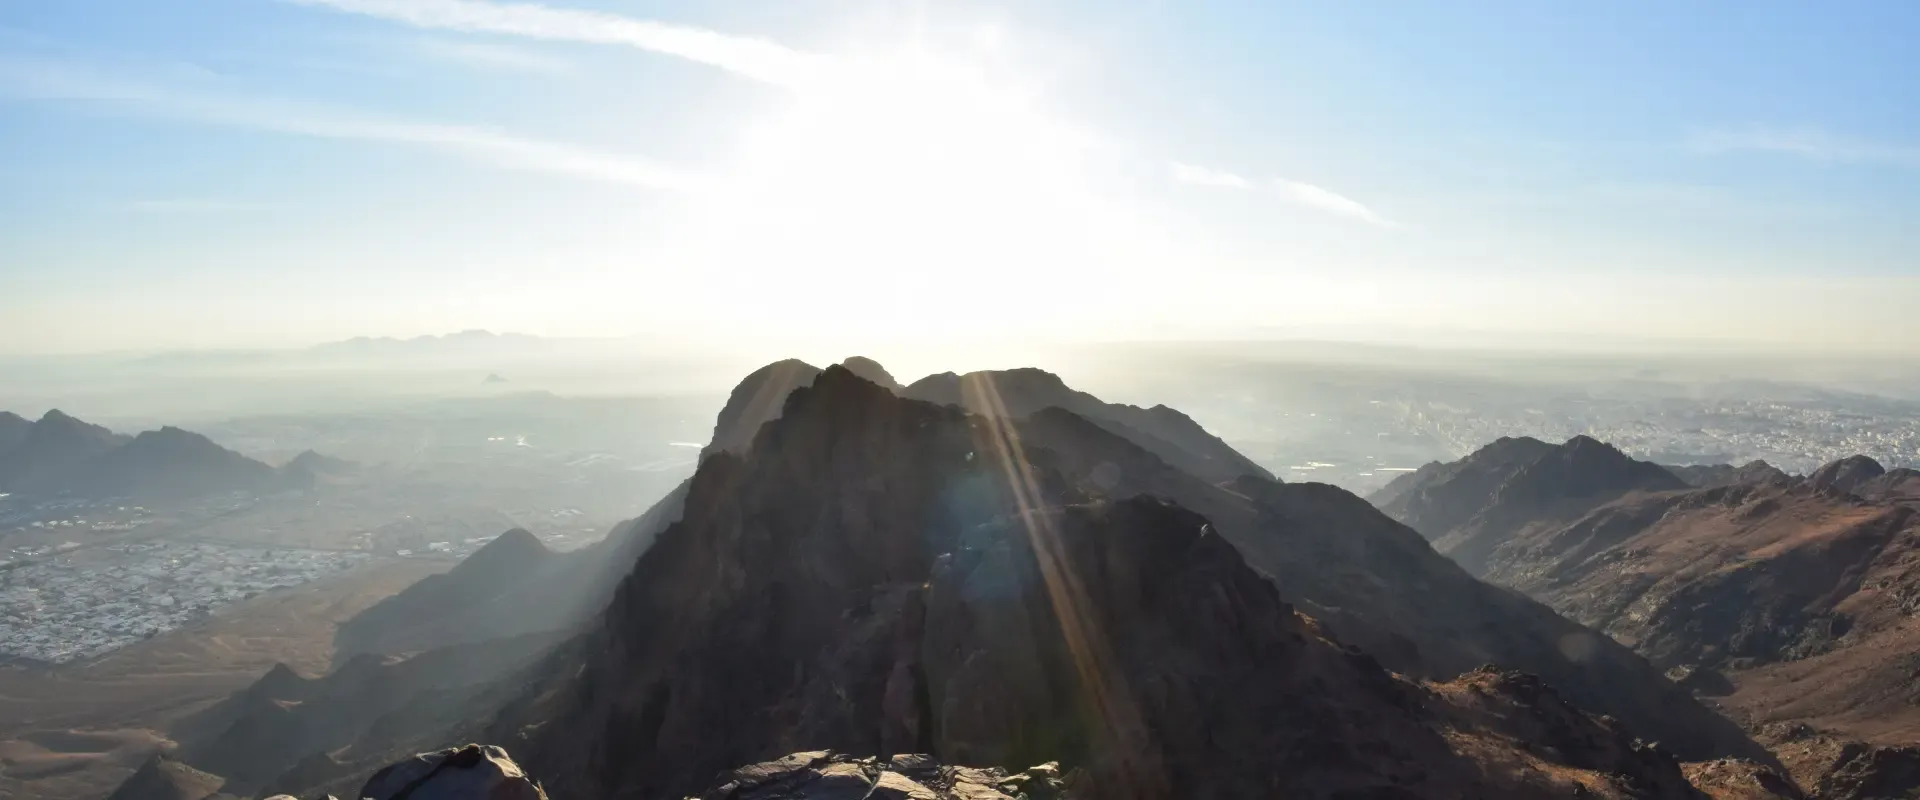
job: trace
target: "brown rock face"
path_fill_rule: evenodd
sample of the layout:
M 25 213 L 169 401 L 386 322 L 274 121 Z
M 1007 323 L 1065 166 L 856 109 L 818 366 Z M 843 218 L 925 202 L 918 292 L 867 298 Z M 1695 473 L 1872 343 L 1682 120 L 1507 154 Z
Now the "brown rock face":
M 792 396 L 743 457 L 719 453 L 705 460 L 687 495 L 685 515 L 642 556 L 597 630 L 502 714 L 494 729 L 560 797 L 664 797 L 694 793 L 724 769 L 793 751 L 800 742 L 848 753 L 927 752 L 952 760 L 1009 768 L 1054 758 L 1083 770 L 1072 791 L 1082 797 L 1565 797 L 1694 797 L 1675 761 L 1614 725 L 1582 714 L 1534 679 L 1495 673 L 1454 685 L 1429 687 L 1397 678 L 1360 651 L 1340 646 L 1287 603 L 1201 515 L 1158 499 L 1101 500 L 1081 490 L 1003 420 L 968 417 L 956 409 L 907 401 L 835 367 Z M 866 796 L 881 780 L 868 764 L 809 768 Z

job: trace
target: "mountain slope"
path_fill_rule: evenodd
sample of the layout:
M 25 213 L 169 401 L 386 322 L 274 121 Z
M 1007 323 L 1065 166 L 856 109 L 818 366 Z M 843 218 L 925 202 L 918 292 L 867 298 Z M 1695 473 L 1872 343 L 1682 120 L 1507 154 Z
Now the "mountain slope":
M 1322 484 L 1286 484 L 1246 477 L 1220 488 L 1203 483 L 1069 412 L 1055 409 L 1036 414 L 1020 427 L 1021 441 L 1045 449 L 1036 459 L 1068 474 L 1089 476 L 1099 490 L 1119 497 L 1140 494 L 1171 498 L 1209 518 L 1255 568 L 1272 577 L 1285 598 L 1329 626 L 1341 640 L 1361 646 L 1393 670 L 1438 680 L 1492 662 L 1540 675 L 1582 707 L 1621 718 L 1631 727 L 1694 759 L 1729 753 L 1761 755 L 1732 725 L 1679 690 L 1633 652 L 1527 598 L 1481 582 L 1432 549 L 1421 537 L 1342 489 Z
M 1161 404 L 1151 408 L 1109 403 L 1069 387 L 1055 374 L 1032 368 L 974 372 L 963 375 L 944 373 L 925 377 L 900 392 L 903 396 L 938 404 L 959 406 L 975 414 L 1022 418 L 1048 407 L 1059 407 L 1083 416 L 1151 451 L 1169 463 L 1208 482 L 1219 483 L 1248 474 L 1272 480 L 1273 475 L 1221 441 L 1184 414 Z
M 68 472 L 58 483 L 62 491 L 89 496 L 186 497 L 218 492 L 263 490 L 272 487 L 278 474 L 272 467 L 223 448 L 201 435 L 170 426 L 140 433 L 131 442 L 100 454 Z
M 1476 576 L 1485 572 L 1492 552 L 1539 525 L 1575 518 L 1593 508 L 1628 493 L 1667 491 L 1689 488 L 1689 484 L 1657 464 L 1633 460 L 1615 448 L 1586 436 L 1577 436 L 1556 447 L 1530 439 L 1501 439 L 1454 464 L 1435 469 L 1424 482 L 1401 489 L 1381 509 L 1426 536 L 1438 551 L 1449 556 Z
M 854 753 L 923 752 L 984 765 L 1031 763 L 1041 754 L 1083 767 L 1088 797 L 1249 796 L 1599 796 L 1694 797 L 1670 756 L 1638 745 L 1618 726 L 1581 714 L 1533 679 L 1495 671 L 1432 687 L 1397 679 L 1368 656 L 1332 643 L 1311 620 L 1295 614 L 1204 518 L 1162 499 L 1097 500 L 1082 493 L 1003 423 L 897 397 L 836 367 L 793 396 L 744 457 L 719 453 L 704 461 L 688 492 L 685 514 L 641 557 L 596 631 L 501 717 L 489 739 L 527 741 L 514 752 L 561 797 L 671 797 L 694 791 L 722 769 L 791 751 L 797 742 Z
M 222 788 L 223 781 L 220 777 L 200 771 L 165 756 L 157 754 L 151 757 L 106 800 L 204 800 L 212 796 Z
M 1792 476 L 1762 460 L 1754 460 L 1738 467 L 1730 464 L 1668 466 L 1663 467 L 1693 487 L 1703 488 L 1748 483 L 1758 483 L 1793 480 Z

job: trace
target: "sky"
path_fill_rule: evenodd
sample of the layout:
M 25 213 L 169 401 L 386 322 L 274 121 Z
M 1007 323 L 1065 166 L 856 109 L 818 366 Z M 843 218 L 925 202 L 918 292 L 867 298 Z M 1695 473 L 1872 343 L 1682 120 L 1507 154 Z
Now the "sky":
M 1920 5 L 1908 2 L 1296 2 L 720 0 L 563 0 L 543 5 L 472 0 L 0 0 L 0 353 L 283 347 L 362 335 L 407 336 L 479 328 L 559 336 L 630 336 L 658 343 L 772 341 L 797 336 L 854 341 L 1103 340 L 1294 337 L 1690 343 L 1920 355 L 1920 20 Z

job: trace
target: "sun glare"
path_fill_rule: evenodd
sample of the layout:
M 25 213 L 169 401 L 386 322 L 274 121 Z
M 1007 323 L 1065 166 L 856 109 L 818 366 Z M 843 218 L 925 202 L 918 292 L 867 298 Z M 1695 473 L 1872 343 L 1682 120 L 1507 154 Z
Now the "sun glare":
M 1100 260 L 1117 235 L 1111 200 L 1091 191 L 1086 174 L 1094 143 L 1045 111 L 1042 97 L 1030 88 L 996 83 L 982 65 L 918 48 L 846 55 L 795 85 L 781 107 L 747 134 L 734 168 L 713 196 L 697 258 L 713 268 L 736 271 L 790 289 L 779 302 L 822 296 L 855 297 L 876 308 L 902 306 L 901 317 L 883 321 L 927 334 L 951 325 L 956 332 L 1002 315 L 1009 321 L 1032 315 L 1002 300 L 1055 288 L 1075 269 Z M 935 319 L 921 315 L 931 303 L 945 312 Z

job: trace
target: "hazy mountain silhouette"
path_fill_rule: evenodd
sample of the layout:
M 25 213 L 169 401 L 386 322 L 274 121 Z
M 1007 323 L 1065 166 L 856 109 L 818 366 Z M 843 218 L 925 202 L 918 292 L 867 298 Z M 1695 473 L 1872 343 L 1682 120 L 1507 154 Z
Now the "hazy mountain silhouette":
M 129 443 L 102 453 L 66 476 L 60 486 L 63 491 L 86 496 L 187 497 L 217 492 L 266 490 L 273 487 L 277 474 L 272 467 L 221 447 L 204 436 L 170 426 L 139 434 Z
M 27 494 L 102 497 L 128 496 L 145 499 L 177 499 L 218 492 L 271 490 L 287 486 L 289 474 L 226 449 L 199 434 L 169 426 L 128 437 L 53 410 L 29 426 L 12 446 L 0 450 L 0 489 Z M 324 466 L 317 453 L 304 462 L 301 470 Z
M 43 493 L 61 490 L 74 471 L 95 458 L 126 443 L 130 439 L 100 426 L 85 423 L 56 409 L 50 411 L 29 426 L 11 447 L 0 453 L 0 490 L 27 493 Z

